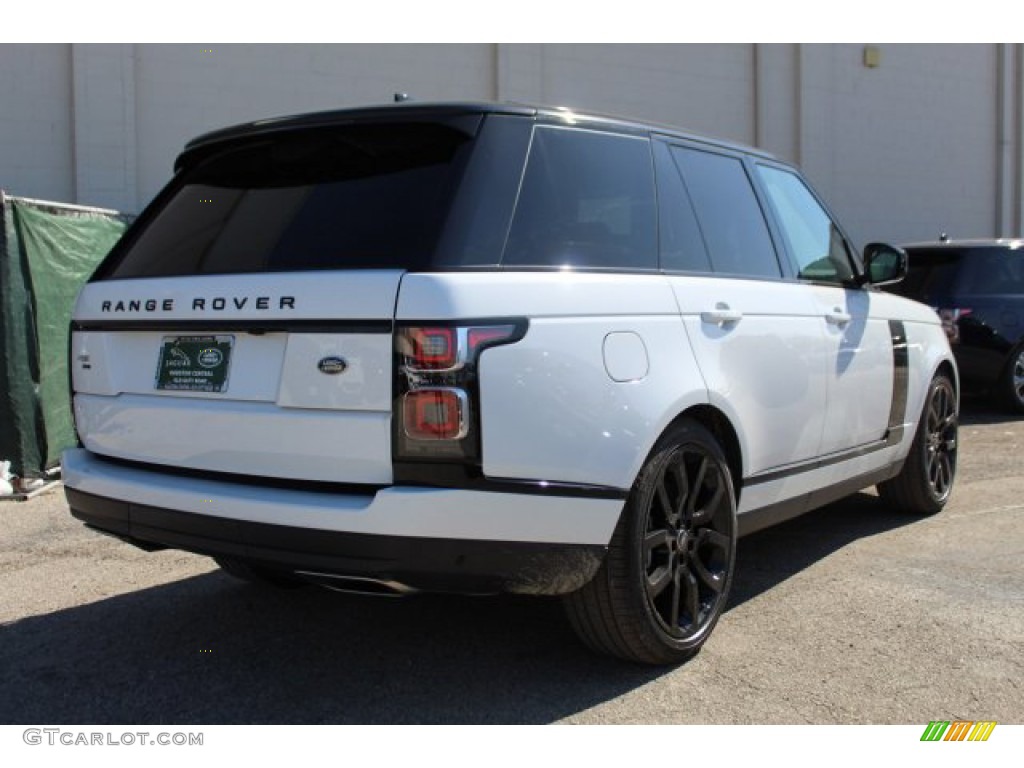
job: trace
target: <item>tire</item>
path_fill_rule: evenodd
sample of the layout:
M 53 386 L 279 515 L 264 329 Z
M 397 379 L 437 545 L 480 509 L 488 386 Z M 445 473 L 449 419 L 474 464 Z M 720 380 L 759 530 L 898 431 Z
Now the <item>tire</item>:
M 253 584 L 288 589 L 298 588 L 307 585 L 304 581 L 288 573 L 254 565 L 244 560 L 224 557 L 215 557 L 215 561 L 224 572 L 240 580 Z
M 1000 380 L 1000 388 L 1003 400 L 1010 410 L 1017 413 L 1024 413 L 1024 343 L 1014 349 Z
M 729 467 L 723 452 L 713 435 L 698 422 L 687 419 L 676 424 L 659 440 L 634 483 L 609 546 L 607 558 L 592 581 L 563 600 L 570 623 L 584 643 L 598 652 L 642 664 L 678 664 L 695 655 L 709 636 L 727 601 L 734 568 L 737 536 L 735 496 Z
M 895 477 L 878 485 L 879 495 L 885 502 L 902 511 L 919 515 L 931 515 L 940 511 L 948 501 L 955 478 L 958 442 L 958 418 L 956 394 L 951 381 L 945 374 L 938 374 L 931 382 L 911 449 L 900 473 Z

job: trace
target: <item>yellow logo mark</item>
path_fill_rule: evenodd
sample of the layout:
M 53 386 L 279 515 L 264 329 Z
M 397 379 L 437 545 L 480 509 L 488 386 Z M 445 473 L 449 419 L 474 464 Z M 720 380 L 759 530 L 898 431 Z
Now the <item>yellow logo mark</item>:
M 969 741 L 987 741 L 997 723 L 994 721 L 978 721 L 974 726 L 967 738 Z

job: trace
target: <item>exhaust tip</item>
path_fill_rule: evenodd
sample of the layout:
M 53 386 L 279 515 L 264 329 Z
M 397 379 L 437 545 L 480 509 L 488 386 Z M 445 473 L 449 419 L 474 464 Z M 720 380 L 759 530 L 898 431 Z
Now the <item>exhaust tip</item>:
M 296 571 L 295 575 L 314 584 L 331 590 L 345 593 L 387 597 L 404 597 L 417 593 L 419 590 L 397 581 L 368 577 L 306 571 Z

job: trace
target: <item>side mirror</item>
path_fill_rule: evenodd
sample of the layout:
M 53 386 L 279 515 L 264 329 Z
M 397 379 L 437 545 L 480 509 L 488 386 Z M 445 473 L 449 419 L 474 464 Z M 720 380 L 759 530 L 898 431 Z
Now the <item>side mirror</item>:
M 873 242 L 864 247 L 863 258 L 865 273 L 862 281 L 875 285 L 885 285 L 899 282 L 907 275 L 908 265 L 908 256 L 903 249 L 884 243 Z

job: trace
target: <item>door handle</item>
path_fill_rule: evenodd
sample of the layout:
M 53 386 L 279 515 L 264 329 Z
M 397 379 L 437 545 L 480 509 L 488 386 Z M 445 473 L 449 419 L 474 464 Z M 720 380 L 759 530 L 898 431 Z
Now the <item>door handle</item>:
M 842 327 L 851 321 L 852 317 L 849 313 L 844 312 L 838 307 L 825 314 L 826 321 L 830 324 Z
M 735 323 L 742 319 L 743 315 L 741 311 L 731 309 L 728 304 L 722 302 L 718 302 L 713 310 L 707 311 L 701 313 L 701 320 L 706 323 L 722 326 Z

